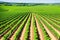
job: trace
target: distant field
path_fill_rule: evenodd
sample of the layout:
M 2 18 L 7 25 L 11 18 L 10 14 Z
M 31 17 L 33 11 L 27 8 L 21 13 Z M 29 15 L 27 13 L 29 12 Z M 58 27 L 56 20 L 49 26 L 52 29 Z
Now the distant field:
M 0 40 L 60 40 L 60 6 L 58 5 L 39 5 L 35 6 L 0 6 Z

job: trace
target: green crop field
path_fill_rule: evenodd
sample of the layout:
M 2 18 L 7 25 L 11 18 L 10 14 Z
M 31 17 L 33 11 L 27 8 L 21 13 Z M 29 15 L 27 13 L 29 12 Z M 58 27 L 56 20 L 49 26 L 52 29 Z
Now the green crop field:
M 60 40 L 60 5 L 43 5 L 29 6 L 6 6 L 2 5 L 4 6 L 0 6 L 0 40 Z

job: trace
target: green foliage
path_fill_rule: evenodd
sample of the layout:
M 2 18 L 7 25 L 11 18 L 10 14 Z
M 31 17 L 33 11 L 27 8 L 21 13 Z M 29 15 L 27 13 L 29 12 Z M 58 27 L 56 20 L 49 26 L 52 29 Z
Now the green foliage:
M 51 28 L 51 26 L 46 21 L 48 21 L 49 23 L 52 24 L 57 30 L 60 30 L 60 27 L 57 27 L 58 24 L 60 24 L 60 20 L 57 20 L 60 19 L 60 6 L 57 6 L 57 5 L 37 5 L 37 6 L 0 6 L 0 24 L 1 26 L 0 26 L 0 34 L 2 34 L 5 31 L 10 28 L 10 30 L 2 37 L 3 38 L 3 40 L 7 40 L 9 36 L 12 35 L 13 31 L 17 28 L 17 25 L 19 25 L 19 24 L 21 21 L 23 21 L 17 30 L 14 36 L 14 40 L 17 40 L 18 37 L 23 28 L 23 25 L 24 25 L 25 21 L 27 20 L 27 22 L 26 22 L 26 32 L 25 31 L 24 38 L 26 40 L 28 38 L 28 33 L 29 33 L 29 26 L 30 26 L 30 22 L 31 20 L 30 20 L 31 18 L 30 17 L 31 17 L 31 15 L 30 16 L 29 19 L 27 20 L 27 18 L 29 15 L 28 16 L 25 16 L 26 15 L 32 13 L 32 14 L 38 14 L 38 15 L 36 15 L 36 17 L 38 19 L 39 24 L 44 34 L 44 38 L 45 40 L 51 40 L 51 38 L 49 36 L 46 31 L 45 28 L 43 26 L 40 21 L 42 21 L 55 36 L 60 39 L 60 35 L 53 28 Z M 38 40 L 36 38 L 38 38 L 38 36 L 37 36 L 37 27 L 36 26 L 35 20 L 33 19 L 33 26 L 34 26 L 34 40 Z M 10 16 L 16 16 L 16 15 L 19 15 L 20 17 L 19 18 L 15 20 L 15 19 L 10 20 Z M 57 25 L 54 24 L 54 22 L 50 20 L 50 17 L 52 19 L 54 17 L 54 20 L 56 20 Z M 42 17 L 41 18 L 38 15 L 41 15 Z M 21 16 L 25 16 L 23 19 Z M 8 24 L 9 22 L 12 22 L 10 24 Z M 12 28 L 11 25 L 14 25 Z M 17 23 L 14 25 L 15 22 Z M 6 21 L 5 23 L 3 21 Z M 45 15 L 47 15 L 46 17 Z M 6 21 L 7 19 L 8 21 Z M 7 24 L 6 22 L 8 22 Z M 20 17 L 21 17 L 21 20 Z M 44 21 L 44 20 L 46 20 Z M 3 27 L 5 27 L 3 28 Z M 44 16 L 44 17 L 43 17 Z M 26 17 L 26 18 L 25 17 Z M 45 18 L 44 18 L 45 17 Z M 25 19 L 24 19 L 25 18 Z M 6 24 L 5 24 L 6 23 Z M 2 28 L 2 29 L 1 29 Z M 3 30 L 2 30 L 3 29 Z

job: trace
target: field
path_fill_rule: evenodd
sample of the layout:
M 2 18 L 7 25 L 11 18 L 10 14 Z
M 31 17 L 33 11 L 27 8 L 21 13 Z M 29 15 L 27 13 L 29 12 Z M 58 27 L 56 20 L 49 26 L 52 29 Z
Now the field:
M 0 6 L 0 40 L 60 40 L 60 6 L 58 5 L 39 5 L 35 6 Z

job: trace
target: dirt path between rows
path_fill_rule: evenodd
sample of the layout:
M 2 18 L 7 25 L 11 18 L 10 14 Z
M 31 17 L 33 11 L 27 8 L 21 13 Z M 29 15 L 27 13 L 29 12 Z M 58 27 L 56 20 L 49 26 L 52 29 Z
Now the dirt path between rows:
M 8 39 L 13 40 L 14 40 L 14 36 L 15 32 L 19 29 L 15 30 L 11 38 Z
M 39 25 L 38 22 L 38 21 L 34 15 L 36 21 L 37 27 L 38 28 L 39 38 L 42 40 L 44 40 L 44 36 L 42 30 Z
M 21 35 L 20 40 L 24 40 L 24 35 L 26 28 L 26 24 L 23 30 Z
M 34 40 L 34 33 L 33 22 L 33 18 L 32 16 L 31 22 L 30 33 L 30 40 Z
M 8 34 L 9 29 L 11 29 L 11 27 L 5 31 L 1 36 L 1 39 L 0 40 L 4 40 L 2 38 L 7 32 Z M 20 18 L 16 19 L 17 20 Z
M 60 35 L 60 31 L 55 28 L 53 27 L 55 26 L 51 25 L 48 21 L 46 21 L 51 27 L 52 28 Z
M 13 33 L 9 39 L 10 40 L 14 40 L 14 35 L 17 31 L 22 22 L 21 22 Z M 23 16 L 23 18 L 24 18 L 24 17 Z
M 60 31 L 55 28 L 54 27 L 54 26 L 47 22 L 56 32 L 60 35 Z
M 1 36 L 0 35 L 0 40 L 1 40 Z
M 53 19 L 51 19 L 49 20 L 54 21 L 54 24 L 58 27 L 60 28 L 60 25 L 59 25 L 56 23 L 57 21 Z M 55 23 L 55 21 L 56 21 L 56 22 Z
M 21 40 L 25 40 L 24 37 L 25 31 L 26 33 L 26 29 L 27 25 L 26 27 L 28 21 L 27 19 L 27 21 L 24 27 L 21 35 L 19 39 Z M 29 19 L 31 17 L 27 18 Z
M 51 39 L 52 40 L 58 40 L 52 33 L 42 21 L 41 22 L 47 32 Z

